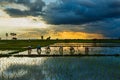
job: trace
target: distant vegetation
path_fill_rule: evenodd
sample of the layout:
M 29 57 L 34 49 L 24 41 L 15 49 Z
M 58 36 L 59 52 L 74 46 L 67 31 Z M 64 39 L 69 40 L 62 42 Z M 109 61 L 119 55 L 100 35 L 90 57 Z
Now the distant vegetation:
M 36 48 L 37 45 L 46 46 L 47 46 L 54 43 L 120 43 L 120 40 L 118 39 L 73 39 L 75 40 L 71 39 L 67 39 L 63 40 L 0 40 L 0 50 L 26 50 L 28 46 L 32 46 L 32 48 Z

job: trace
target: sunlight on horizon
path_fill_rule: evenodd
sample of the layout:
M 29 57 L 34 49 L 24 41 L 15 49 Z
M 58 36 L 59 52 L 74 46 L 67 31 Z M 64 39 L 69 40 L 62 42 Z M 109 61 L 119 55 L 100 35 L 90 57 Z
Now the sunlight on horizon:
M 18 35 L 18 38 L 29 39 L 27 38 L 34 39 L 41 39 L 41 36 L 44 36 L 44 40 L 45 39 L 50 36 L 52 40 L 53 39 L 92 39 L 96 38 L 97 39 L 101 39 L 105 38 L 103 35 L 99 34 L 88 33 L 82 32 L 74 32 L 70 31 L 66 32 L 65 31 L 61 32 L 47 31 L 49 32 L 45 33 L 45 35 L 40 35 L 43 33 L 39 32 L 33 32 L 35 31 L 31 32 L 28 32 Z

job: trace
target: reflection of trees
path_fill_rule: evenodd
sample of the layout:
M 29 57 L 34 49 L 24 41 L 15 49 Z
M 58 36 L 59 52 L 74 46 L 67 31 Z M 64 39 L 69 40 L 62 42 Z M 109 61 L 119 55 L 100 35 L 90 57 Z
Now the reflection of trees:
M 46 79 L 50 80 L 54 80 L 52 79 L 59 80 L 57 79 L 62 80 L 66 80 L 66 79 L 70 80 L 69 78 L 71 78 L 73 74 L 72 71 L 73 73 L 73 68 L 71 68 L 69 64 L 70 64 L 71 60 L 66 60 L 68 59 L 63 60 L 63 58 L 58 58 L 60 59 L 54 58 L 51 58 L 47 59 L 47 60 L 43 62 L 44 63 L 40 65 L 38 64 L 33 65 L 17 64 L 12 65 L 6 70 L 5 71 L 5 72 L 9 72 L 16 73 L 16 77 L 12 78 L 14 77 L 10 78 L 10 80 L 48 80 Z M 27 73 L 23 75 L 21 74 L 23 76 L 17 76 L 20 71 L 20 70 L 25 71 L 27 71 Z M 75 79 L 76 79 L 74 75 L 74 78 L 71 80 Z M 66 61 L 66 64 L 63 63 Z M 0 80 L 2 80 L 1 77 Z M 5 80 L 7 80 L 6 78 Z M 57 64 L 58 63 L 60 64 Z

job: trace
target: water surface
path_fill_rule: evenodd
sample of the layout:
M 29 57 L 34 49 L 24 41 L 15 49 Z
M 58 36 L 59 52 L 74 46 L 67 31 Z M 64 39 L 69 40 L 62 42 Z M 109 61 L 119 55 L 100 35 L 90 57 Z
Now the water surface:
M 0 76 L 1 74 L 0 80 L 4 80 L 3 79 L 2 75 L 3 76 L 5 77 L 5 80 L 10 80 L 8 79 L 17 80 L 120 80 L 120 57 L 79 57 L 63 57 L 45 58 L 16 58 L 10 57 L 12 58 L 1 58 L 0 61 Z

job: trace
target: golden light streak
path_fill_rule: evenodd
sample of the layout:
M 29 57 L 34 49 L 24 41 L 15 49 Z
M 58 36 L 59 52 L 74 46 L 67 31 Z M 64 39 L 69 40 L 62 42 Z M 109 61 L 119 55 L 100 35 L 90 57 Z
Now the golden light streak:
M 103 38 L 103 35 L 99 34 L 90 33 L 80 32 L 58 32 L 57 34 L 59 38 L 66 39 L 66 38 L 69 39 L 86 39 L 99 38 Z M 56 35 L 55 37 L 57 37 Z
M 49 37 L 49 36 L 53 39 L 58 39 L 56 38 L 61 39 L 92 39 L 96 38 L 97 39 L 101 39 L 106 38 L 101 34 L 95 34 L 91 33 L 79 32 L 71 32 L 73 31 L 69 32 L 64 32 L 66 31 L 60 32 L 52 32 L 54 31 L 51 32 L 47 31 L 49 32 L 44 34 L 46 35 L 43 35 L 45 38 Z M 35 38 L 40 39 L 41 37 L 42 36 L 40 32 L 27 32 L 29 33 L 24 33 L 24 34 L 17 36 L 20 38 Z

